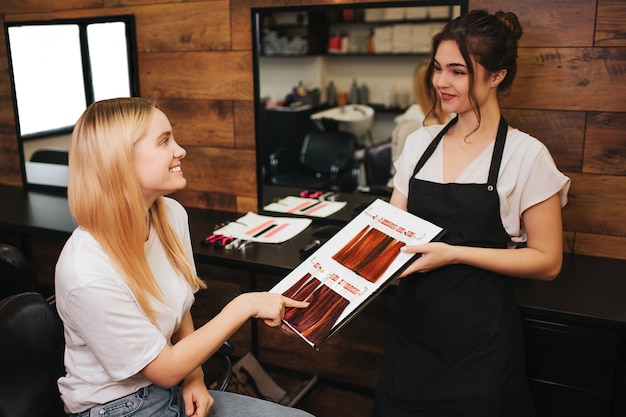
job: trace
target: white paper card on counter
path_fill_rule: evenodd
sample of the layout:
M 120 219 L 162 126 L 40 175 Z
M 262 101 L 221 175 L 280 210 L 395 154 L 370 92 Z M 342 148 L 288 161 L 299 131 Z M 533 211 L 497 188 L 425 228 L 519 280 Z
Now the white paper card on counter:
M 263 243 L 281 243 L 292 238 L 307 228 L 313 220 L 305 218 L 280 217 L 264 216 L 251 212 L 248 213 L 235 221 L 230 222 L 225 226 L 213 232 L 215 234 L 220 234 L 238 239 Z
M 264 210 L 269 211 L 299 215 L 325 218 L 337 212 L 347 205 L 345 201 L 332 201 L 309 198 L 305 198 L 292 196 L 288 196 L 277 201 L 271 203 L 264 207 Z

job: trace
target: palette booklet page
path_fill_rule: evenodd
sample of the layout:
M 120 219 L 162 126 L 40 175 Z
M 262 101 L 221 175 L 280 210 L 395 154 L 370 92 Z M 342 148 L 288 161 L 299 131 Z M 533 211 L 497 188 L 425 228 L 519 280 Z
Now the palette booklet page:
M 307 300 L 310 306 L 304 308 L 286 308 L 283 322 L 310 345 L 317 349 L 358 313 L 420 255 L 400 251 L 401 246 L 423 244 L 440 238 L 444 231 L 438 226 L 378 199 L 372 203 L 277 284 L 270 291 L 298 300 Z

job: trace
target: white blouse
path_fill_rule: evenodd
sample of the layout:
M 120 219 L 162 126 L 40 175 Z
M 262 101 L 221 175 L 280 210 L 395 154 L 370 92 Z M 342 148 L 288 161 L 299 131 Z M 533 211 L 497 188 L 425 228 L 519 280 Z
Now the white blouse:
M 513 242 L 525 242 L 527 238 L 521 218 L 523 212 L 530 207 L 543 201 L 558 193 L 563 207 L 567 202 L 567 195 L 571 180 L 558 170 L 551 155 L 543 143 L 531 136 L 516 129 L 508 130 L 497 182 L 497 189 L 500 201 L 500 209 L 503 226 L 510 236 Z M 443 125 L 426 126 L 409 135 L 402 153 L 394 164 L 396 171 L 393 182 L 394 188 L 404 196 L 408 196 L 409 183 L 416 165 L 428 146 L 443 127 Z M 487 182 L 495 141 L 493 141 L 475 160 L 468 165 L 455 181 L 457 183 L 483 183 Z M 438 183 L 444 183 L 443 166 L 443 139 L 415 178 Z

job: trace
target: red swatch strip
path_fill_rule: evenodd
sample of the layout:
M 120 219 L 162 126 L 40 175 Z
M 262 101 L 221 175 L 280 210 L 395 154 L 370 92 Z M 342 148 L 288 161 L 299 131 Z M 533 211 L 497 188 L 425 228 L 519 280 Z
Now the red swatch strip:
M 263 229 L 269 225 L 275 220 L 271 219 L 264 223 L 253 228 L 245 232 L 248 236 L 249 235 L 253 234 Z
M 311 205 L 312 204 L 308 201 L 291 208 L 293 209 L 288 210 L 288 213 L 293 213 L 300 210 L 301 209 Z
M 264 237 L 270 237 L 274 235 L 288 226 L 288 223 L 285 223 L 278 226 L 265 235 Z
M 303 212 L 305 214 L 309 214 L 326 206 L 327 206 L 326 202 L 325 204 L 322 204 L 307 210 Z

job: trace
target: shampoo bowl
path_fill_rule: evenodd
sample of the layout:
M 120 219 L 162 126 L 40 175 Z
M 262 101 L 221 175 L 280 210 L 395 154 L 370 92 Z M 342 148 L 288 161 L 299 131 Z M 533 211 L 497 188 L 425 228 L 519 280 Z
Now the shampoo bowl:
M 359 104 L 351 104 L 332 108 L 311 115 L 311 119 L 321 131 L 326 130 L 325 126 L 324 119 L 337 123 L 339 127 L 339 131 L 348 132 L 354 134 L 357 138 L 361 138 L 367 134 L 373 123 L 375 113 L 374 109 L 368 106 Z

